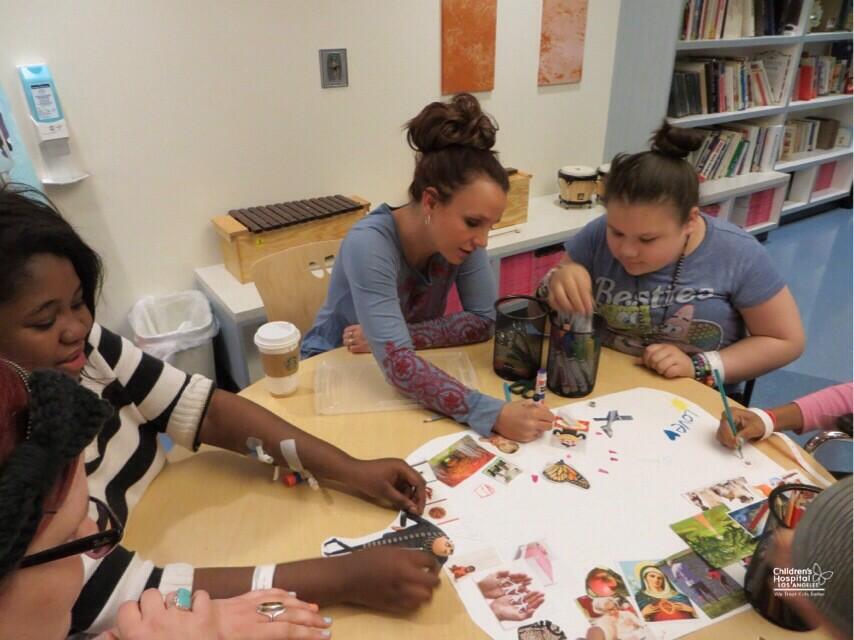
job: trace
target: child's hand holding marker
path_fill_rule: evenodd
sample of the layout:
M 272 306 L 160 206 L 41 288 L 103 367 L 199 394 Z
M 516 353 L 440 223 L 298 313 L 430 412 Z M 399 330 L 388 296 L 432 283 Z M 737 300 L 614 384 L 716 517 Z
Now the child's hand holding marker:
M 734 448 L 740 458 L 744 459 L 742 448 L 744 440 L 739 434 L 736 424 L 731 411 L 725 389 L 724 383 L 720 373 L 717 369 L 713 369 L 712 373 L 723 403 L 724 412 L 724 416 L 729 427 L 733 438 L 735 442 Z
M 730 411 L 736 427 L 736 435 L 734 435 L 726 416 L 726 412 L 722 412 L 717 434 L 718 441 L 725 446 L 733 449 L 737 447 L 737 439 L 744 441 L 751 441 L 761 439 L 765 433 L 765 426 L 759 416 L 752 412 L 747 410 L 736 408 L 731 408 Z
M 492 431 L 507 438 L 519 442 L 529 442 L 538 438 L 545 432 L 551 430 L 554 419 L 554 415 L 543 403 L 532 400 L 525 400 L 521 402 L 512 402 L 512 395 L 509 390 L 509 386 L 505 383 L 504 388 L 506 404 L 502 407 Z

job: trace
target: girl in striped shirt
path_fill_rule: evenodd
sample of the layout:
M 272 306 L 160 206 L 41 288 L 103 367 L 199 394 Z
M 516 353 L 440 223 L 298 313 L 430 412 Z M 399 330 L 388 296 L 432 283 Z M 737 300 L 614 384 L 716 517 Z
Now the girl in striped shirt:
M 302 463 L 320 479 L 336 481 L 405 510 L 421 513 L 426 498 L 421 476 L 400 459 L 357 460 L 329 444 L 302 431 L 254 403 L 214 387 L 213 382 L 199 375 L 188 375 L 147 354 L 94 321 L 95 304 L 102 275 L 100 259 L 42 194 L 12 184 L 0 190 L 0 355 L 28 369 L 49 368 L 60 370 L 111 403 L 115 410 L 95 440 L 86 449 L 84 459 L 90 494 L 106 502 L 124 522 L 165 463 L 165 454 L 157 434 L 167 433 L 175 443 L 194 450 L 202 443 L 244 453 L 248 437 L 258 438 L 277 464 L 287 466 L 280 453 L 279 441 L 295 439 Z M 371 550 L 337 558 L 308 560 L 253 568 L 197 568 L 181 562 L 160 567 L 121 547 L 101 560 L 84 559 L 86 583 L 73 611 L 72 631 L 98 631 L 111 627 L 119 604 L 137 599 L 146 588 L 157 587 L 164 593 L 180 588 L 203 589 L 216 598 L 230 597 L 255 588 L 276 587 L 298 592 L 301 598 L 323 605 L 344 602 L 395 611 L 414 609 L 428 600 L 439 581 L 434 561 L 426 555 L 398 549 Z

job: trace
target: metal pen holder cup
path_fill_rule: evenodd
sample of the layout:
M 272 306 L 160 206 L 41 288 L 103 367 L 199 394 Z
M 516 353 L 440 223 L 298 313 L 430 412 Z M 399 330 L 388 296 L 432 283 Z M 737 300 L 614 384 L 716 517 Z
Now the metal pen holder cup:
M 561 396 L 574 398 L 586 396 L 592 392 L 595 385 L 601 348 L 600 332 L 604 319 L 600 316 L 564 316 L 552 310 L 549 316 L 551 325 L 547 369 L 547 387 L 553 392 Z
M 768 498 L 768 518 L 746 573 L 744 587 L 748 600 L 755 610 L 775 625 L 794 631 L 804 631 L 812 629 L 786 602 L 786 597 L 778 592 L 784 591 L 784 585 L 775 584 L 773 558 L 768 556 L 775 532 L 781 529 L 793 529 L 796 525 L 790 510 L 797 508 L 797 502 L 803 505 L 822 491 L 817 487 L 799 484 L 784 484 L 773 489 Z
M 530 296 L 512 295 L 501 298 L 495 303 L 496 319 L 493 360 L 493 368 L 496 374 L 507 381 L 534 380 L 541 365 L 542 349 L 545 325 L 549 309 L 540 301 Z

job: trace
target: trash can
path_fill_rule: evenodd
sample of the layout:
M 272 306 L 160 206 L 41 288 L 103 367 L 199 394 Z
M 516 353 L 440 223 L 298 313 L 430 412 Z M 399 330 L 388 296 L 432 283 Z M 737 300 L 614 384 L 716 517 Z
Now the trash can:
M 145 352 L 163 360 L 188 373 L 197 373 L 215 380 L 215 372 L 212 339 L 218 332 L 218 324 L 211 311 L 209 301 L 200 291 L 189 290 L 160 296 L 147 296 L 136 302 L 129 314 L 129 321 L 134 334 L 134 342 Z

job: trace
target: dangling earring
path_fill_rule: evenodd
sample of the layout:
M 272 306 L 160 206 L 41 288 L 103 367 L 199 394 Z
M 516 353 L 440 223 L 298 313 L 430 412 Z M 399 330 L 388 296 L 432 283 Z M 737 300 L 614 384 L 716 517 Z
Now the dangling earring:
M 425 217 L 424 219 L 424 223 L 425 225 L 429 225 L 431 221 L 431 214 L 428 213 Z

